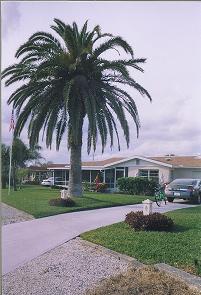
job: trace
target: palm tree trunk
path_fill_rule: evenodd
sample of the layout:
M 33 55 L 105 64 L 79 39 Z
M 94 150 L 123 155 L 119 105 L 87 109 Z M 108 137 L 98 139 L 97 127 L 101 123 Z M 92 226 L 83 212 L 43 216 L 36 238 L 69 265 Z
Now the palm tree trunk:
M 71 145 L 70 164 L 69 176 L 68 195 L 70 197 L 82 197 L 82 179 L 81 160 L 81 154 L 82 144 L 74 145 L 75 144 Z

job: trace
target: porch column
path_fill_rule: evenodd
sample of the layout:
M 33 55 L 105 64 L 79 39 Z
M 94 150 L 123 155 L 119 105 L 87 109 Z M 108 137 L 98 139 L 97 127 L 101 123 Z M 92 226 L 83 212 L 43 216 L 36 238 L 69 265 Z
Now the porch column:
M 114 176 L 114 188 L 116 188 L 116 168 L 114 168 L 115 173 Z
M 90 172 L 90 184 L 91 182 L 91 178 L 92 180 L 91 175 L 91 169 Z
M 103 172 L 103 181 L 105 184 L 105 169 Z
M 55 183 L 55 174 L 53 169 L 53 186 Z
M 66 170 L 64 170 L 65 183 L 65 187 L 66 185 Z

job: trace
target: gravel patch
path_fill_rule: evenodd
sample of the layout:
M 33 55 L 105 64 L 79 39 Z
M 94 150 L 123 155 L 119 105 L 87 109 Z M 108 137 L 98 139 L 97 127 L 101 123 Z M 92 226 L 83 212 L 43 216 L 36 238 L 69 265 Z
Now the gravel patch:
M 98 248 L 88 246 L 81 241 L 78 237 L 34 259 L 30 262 L 10 273 L 3 276 L 2 282 L 3 286 L 3 295 L 21 295 L 26 294 L 37 295 L 41 294 L 50 295 L 77 295 L 84 294 L 87 289 L 94 287 L 104 279 L 112 275 L 115 275 L 127 270 L 130 266 L 130 263 L 106 253 Z
M 5 225 L 13 223 L 21 222 L 31 220 L 35 218 L 33 216 L 29 214 L 12 207 L 7 205 L 8 204 L 1 203 L 1 221 L 2 225 Z

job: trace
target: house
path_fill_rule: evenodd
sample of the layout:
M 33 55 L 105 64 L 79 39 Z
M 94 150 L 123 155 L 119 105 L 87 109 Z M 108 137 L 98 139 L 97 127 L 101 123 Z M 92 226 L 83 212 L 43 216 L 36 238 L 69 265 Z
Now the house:
M 51 176 L 52 173 L 48 170 L 46 166 L 29 166 L 28 169 L 28 177 L 27 175 L 28 180 L 32 182 L 41 183 L 43 179 L 45 179 Z
M 169 182 L 177 178 L 201 178 L 201 157 L 197 156 L 182 156 L 168 155 L 166 156 L 153 157 L 135 156 L 126 158 L 121 157 L 121 158 L 114 157 L 105 160 L 82 162 L 82 181 L 93 183 L 98 173 L 102 181 L 106 183 L 111 190 L 115 190 L 118 178 L 123 177 L 133 177 L 138 176 L 156 180 L 159 183 Z M 69 172 L 70 164 L 52 164 L 47 167 L 48 170 L 52 172 L 56 185 L 62 184 L 67 186 L 69 178 Z

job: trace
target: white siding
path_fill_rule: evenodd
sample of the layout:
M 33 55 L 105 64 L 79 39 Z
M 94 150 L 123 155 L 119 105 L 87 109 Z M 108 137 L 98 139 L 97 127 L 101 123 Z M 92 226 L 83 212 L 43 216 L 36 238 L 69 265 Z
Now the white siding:
M 168 182 L 172 179 L 170 179 L 171 168 L 165 167 L 160 167 L 159 170 L 159 180 L 162 182 Z

